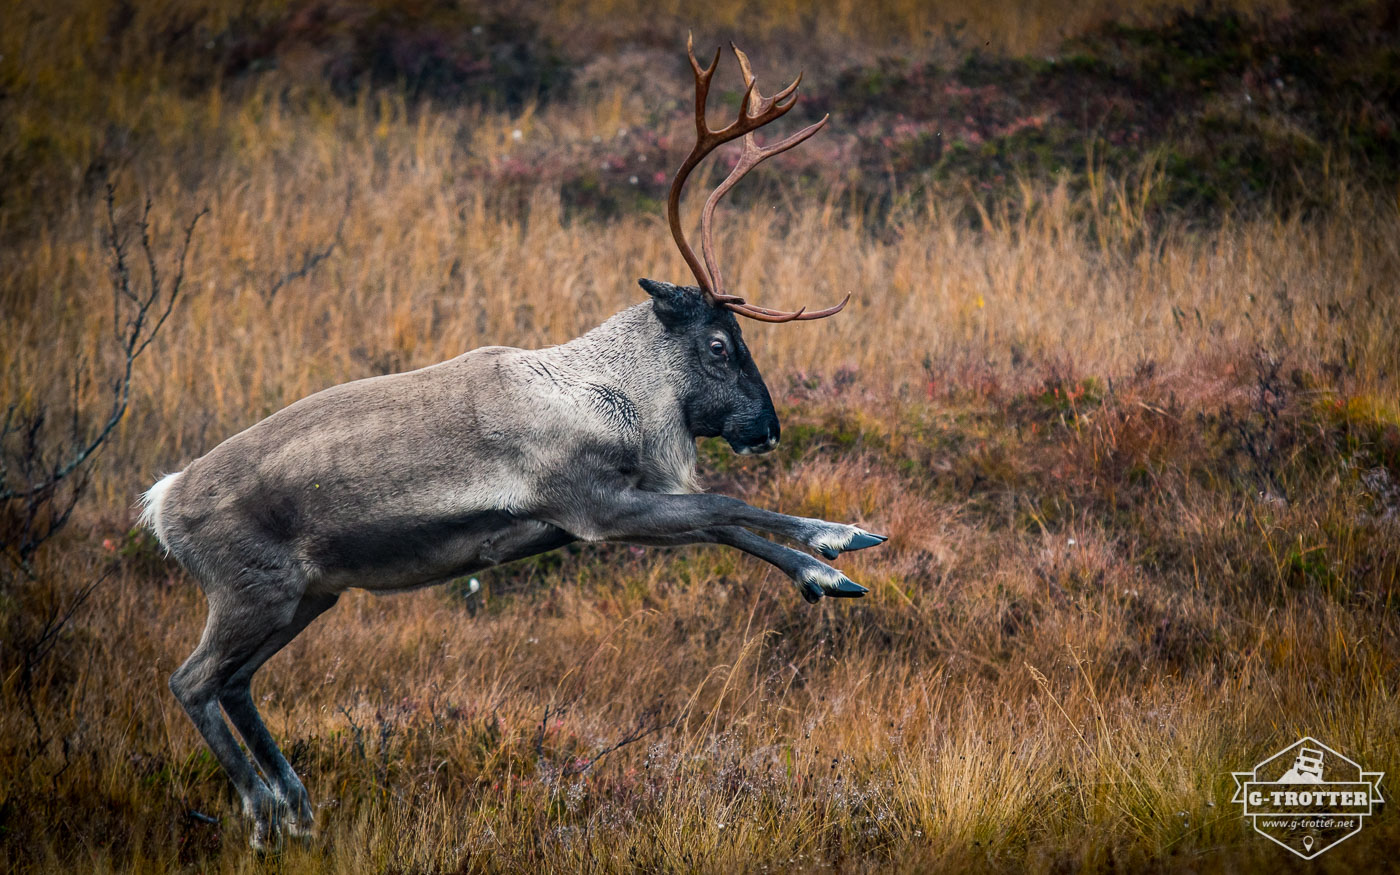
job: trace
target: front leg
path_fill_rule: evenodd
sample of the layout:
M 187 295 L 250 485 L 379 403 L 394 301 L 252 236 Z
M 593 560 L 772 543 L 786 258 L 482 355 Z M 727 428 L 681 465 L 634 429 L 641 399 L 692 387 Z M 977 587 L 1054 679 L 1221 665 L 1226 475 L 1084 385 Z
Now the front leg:
M 886 537 L 866 532 L 856 527 L 812 518 L 796 517 L 754 507 L 732 497 L 708 494 L 661 494 L 630 488 L 616 490 L 593 489 L 586 501 L 575 501 L 551 516 L 550 521 L 584 540 L 631 540 L 657 535 L 664 536 L 723 527 L 741 526 L 771 533 L 805 544 L 831 560 L 842 552 L 870 547 L 884 542 Z
M 775 566 L 795 582 L 805 600 L 814 604 L 824 595 L 834 597 L 858 597 L 868 592 L 866 588 L 854 582 L 839 571 L 795 550 L 773 543 L 742 528 L 727 526 L 665 535 L 632 536 L 622 539 L 624 542 L 652 546 L 678 546 L 691 544 L 714 543 L 734 547 Z

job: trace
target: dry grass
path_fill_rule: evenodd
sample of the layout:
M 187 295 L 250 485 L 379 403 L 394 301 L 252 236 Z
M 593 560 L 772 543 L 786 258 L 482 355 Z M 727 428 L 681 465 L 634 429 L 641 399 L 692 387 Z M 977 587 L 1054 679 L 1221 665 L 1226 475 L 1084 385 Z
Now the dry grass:
M 265 861 L 249 856 L 229 786 L 164 684 L 199 636 L 204 603 L 193 581 L 128 532 L 139 490 L 279 407 L 335 382 L 432 363 L 481 344 L 557 344 L 643 297 L 634 280 L 686 276 L 659 215 L 572 223 L 547 185 L 506 204 L 470 172 L 523 147 L 560 149 L 652 120 L 637 99 L 621 92 L 516 116 L 468 110 L 405 111 L 385 97 L 297 106 L 268 93 L 173 98 L 180 122 L 236 145 L 198 169 L 154 153 L 124 168 L 122 192 L 150 191 L 162 240 L 207 202 L 180 310 L 140 371 L 134 406 L 102 459 L 84 515 L 43 558 L 39 585 L 12 585 L 0 603 L 13 642 L 107 567 L 116 569 L 68 625 L 34 681 L 35 729 L 9 645 L 0 652 L 0 851 L 10 871 L 343 871 L 686 870 L 1249 870 L 1291 863 L 1238 815 L 1229 774 L 1310 733 L 1377 770 L 1399 770 L 1400 348 L 1396 338 L 1400 216 L 1395 200 L 1334 183 L 1329 214 L 1175 226 L 1145 217 L 1153 164 L 1134 180 L 1096 179 L 1084 194 L 1038 185 L 969 226 L 973 202 L 955 192 L 868 229 L 839 193 L 726 212 L 720 245 L 732 275 L 771 307 L 857 294 L 846 315 L 806 326 L 750 327 L 748 337 L 784 417 L 786 444 L 775 456 L 742 460 L 705 446 L 710 484 L 771 508 L 869 524 L 893 540 L 840 563 L 874 591 L 865 600 L 806 606 L 778 572 L 724 550 L 576 549 L 481 575 L 485 595 L 467 599 L 448 587 L 382 599 L 355 592 L 266 667 L 254 687 L 264 714 L 320 806 L 318 838 Z M 83 195 L 34 222 L 0 264 L 5 394 L 26 401 L 61 391 L 74 350 L 98 349 L 110 316 L 99 200 Z M 1387 866 L 1400 842 L 1395 816 L 1384 807 L 1364 831 L 1312 865 L 1335 872 Z M 267 297 L 277 279 L 332 239 L 350 190 L 340 243 L 324 263 Z

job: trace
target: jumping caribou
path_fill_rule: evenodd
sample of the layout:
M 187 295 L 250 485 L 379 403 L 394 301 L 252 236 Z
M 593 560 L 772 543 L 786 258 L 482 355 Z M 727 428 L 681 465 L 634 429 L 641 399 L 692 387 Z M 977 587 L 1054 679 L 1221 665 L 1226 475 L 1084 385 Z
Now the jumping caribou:
M 715 131 L 706 121 L 707 94 L 722 53 L 702 69 L 688 40 L 687 50 L 695 81 L 696 142 L 674 177 L 666 206 L 670 230 L 698 285 L 639 280 L 651 301 L 629 307 L 570 343 L 535 351 L 487 346 L 424 369 L 341 384 L 308 396 L 225 441 L 144 493 L 141 521 L 200 583 L 208 602 L 208 618 L 196 649 L 168 680 L 171 689 L 234 784 L 252 824 L 252 846 L 311 829 L 314 812 L 306 790 L 260 718 L 249 688 L 253 674 L 352 586 L 382 593 L 429 585 L 579 541 L 666 546 L 704 543 L 725 544 L 772 564 L 793 580 L 806 600 L 863 595 L 868 590 L 811 556 L 754 534 L 751 529 L 789 539 L 829 559 L 886 541 L 855 526 L 761 510 L 731 497 L 698 492 L 696 438 L 723 436 L 737 453 L 766 453 L 779 443 L 779 419 L 735 316 L 773 323 L 826 318 L 849 302 L 813 312 L 772 310 L 726 292 L 713 244 L 712 222 L 719 199 L 757 164 L 808 139 L 826 123 L 826 118 L 767 147 L 758 146 L 753 133 L 793 109 L 801 77 L 771 97 L 760 95 L 747 56 L 732 46 L 746 84 L 736 121 Z M 702 264 L 686 241 L 680 214 L 681 193 L 691 171 L 718 146 L 743 137 L 739 163 L 705 201 L 701 217 Z M 257 765 L 245 757 L 220 712 L 221 705 Z

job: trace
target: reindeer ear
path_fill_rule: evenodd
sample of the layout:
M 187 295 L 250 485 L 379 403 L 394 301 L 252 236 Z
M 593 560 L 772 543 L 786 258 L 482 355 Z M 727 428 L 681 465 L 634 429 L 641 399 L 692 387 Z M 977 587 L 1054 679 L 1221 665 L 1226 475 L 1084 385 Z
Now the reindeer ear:
M 701 305 L 701 299 L 694 289 L 674 285 L 670 283 L 643 278 L 639 280 L 639 285 L 652 297 L 654 313 L 667 329 L 674 329 L 693 319 Z

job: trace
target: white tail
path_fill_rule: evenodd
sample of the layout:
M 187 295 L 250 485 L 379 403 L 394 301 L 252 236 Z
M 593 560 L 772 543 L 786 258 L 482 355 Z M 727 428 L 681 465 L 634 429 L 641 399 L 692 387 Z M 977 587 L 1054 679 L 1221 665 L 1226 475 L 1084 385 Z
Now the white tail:
M 141 500 L 143 509 L 138 521 L 138 525 L 146 527 L 154 533 L 161 544 L 167 551 L 171 549 L 166 537 L 166 529 L 162 522 L 163 507 L 167 495 L 177 478 L 181 477 L 181 471 L 164 476 L 143 494 Z

